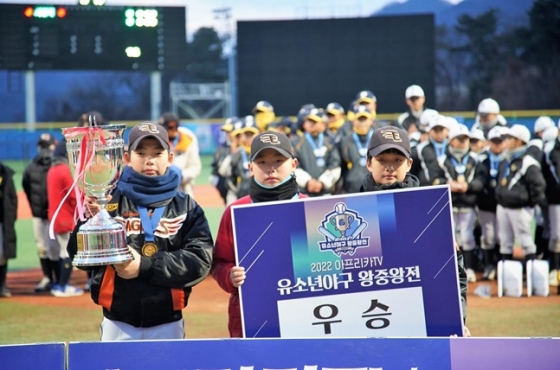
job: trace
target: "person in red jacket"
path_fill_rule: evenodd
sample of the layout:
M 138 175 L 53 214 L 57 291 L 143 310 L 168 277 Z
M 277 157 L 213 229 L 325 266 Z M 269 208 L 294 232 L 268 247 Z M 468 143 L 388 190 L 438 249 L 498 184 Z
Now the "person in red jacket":
M 77 204 L 74 190 L 70 191 L 74 181 L 71 172 L 67 157 L 66 146 L 58 146 L 53 154 L 53 160 L 52 165 L 47 174 L 48 219 L 52 227 L 60 248 L 58 261 L 54 261 L 55 283 L 51 289 L 51 294 L 57 297 L 65 297 L 78 296 L 83 294 L 83 290 L 69 284 L 69 282 L 73 268 L 70 257 L 67 251 L 67 246 L 70 234 L 73 230 L 76 224 L 75 217 L 75 212 Z M 69 195 L 64 199 L 67 194 Z
M 228 313 L 228 329 L 231 337 L 242 337 L 242 330 L 238 291 L 238 287 L 242 285 L 246 276 L 244 267 L 236 266 L 231 213 L 231 207 L 235 205 L 302 198 L 306 196 L 299 193 L 298 186 L 294 174 L 298 161 L 293 155 L 293 148 L 289 139 L 285 134 L 273 131 L 265 131 L 254 138 L 251 145 L 251 153 L 249 167 L 251 178 L 249 194 L 237 200 L 228 206 L 222 215 L 215 244 L 211 273 L 220 287 L 230 294 Z

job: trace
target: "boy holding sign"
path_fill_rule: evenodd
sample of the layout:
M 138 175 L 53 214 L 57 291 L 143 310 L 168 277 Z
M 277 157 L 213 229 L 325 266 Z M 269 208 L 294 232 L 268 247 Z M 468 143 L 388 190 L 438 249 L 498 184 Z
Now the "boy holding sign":
M 298 161 L 293 155 L 293 148 L 288 137 L 282 133 L 270 131 L 266 131 L 255 137 L 252 142 L 249 169 L 251 175 L 249 195 L 241 198 L 229 205 L 224 212 L 219 227 L 215 245 L 211 273 L 222 289 L 231 294 L 229 302 L 228 313 L 229 317 L 228 328 L 231 337 L 242 337 L 241 318 L 239 300 L 238 287 L 242 285 L 246 276 L 244 267 L 236 266 L 234 244 L 231 206 L 261 202 L 295 199 L 306 197 L 300 194 L 294 173 L 297 167 Z
M 368 150 L 366 166 L 369 172 L 365 177 L 359 192 L 380 191 L 415 187 L 419 187 L 420 183 L 416 176 L 409 174 L 412 164 L 410 143 L 407 132 L 402 129 L 394 127 L 385 127 L 374 131 L 368 145 Z M 461 296 L 461 301 L 463 308 L 463 319 L 466 320 L 466 309 L 467 279 L 462 256 L 457 247 L 457 258 Z M 469 330 L 465 326 L 463 336 L 470 336 Z

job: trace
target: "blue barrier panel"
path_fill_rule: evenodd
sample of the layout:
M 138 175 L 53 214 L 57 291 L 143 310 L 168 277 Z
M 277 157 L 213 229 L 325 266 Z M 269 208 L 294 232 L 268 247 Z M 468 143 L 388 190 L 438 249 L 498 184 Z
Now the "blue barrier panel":
M 272 369 L 308 370 L 359 369 L 397 370 L 428 369 L 451 370 L 449 338 L 421 339 L 417 338 L 395 339 L 367 338 L 353 339 L 242 339 L 121 342 L 69 343 L 68 370 L 129 369 L 139 370 L 148 369 L 179 369 L 186 370 L 209 369 L 253 370 Z
M 0 369 L 5 370 L 26 370 L 31 369 L 54 370 L 65 370 L 65 343 L 43 343 L 41 344 L 11 345 L 0 346 Z
M 509 370 L 518 369 L 523 369 L 556 370 L 560 369 L 560 338 L 464 338 L 459 339 L 451 339 L 451 346 L 452 370 L 486 370 L 505 369 Z

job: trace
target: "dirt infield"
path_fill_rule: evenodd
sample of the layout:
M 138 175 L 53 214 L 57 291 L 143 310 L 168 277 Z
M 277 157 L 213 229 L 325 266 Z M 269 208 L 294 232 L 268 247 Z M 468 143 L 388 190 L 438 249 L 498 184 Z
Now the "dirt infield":
M 32 305 L 51 306 L 58 306 L 80 308 L 100 309 L 92 301 L 90 296 L 87 292 L 83 296 L 68 298 L 56 298 L 47 293 L 34 293 L 34 286 L 41 280 L 42 276 L 41 269 L 35 269 L 13 272 L 8 274 L 8 285 L 12 294 L 11 301 Z M 189 300 L 188 311 L 205 313 L 216 312 L 222 313 L 227 312 L 228 294 L 223 291 L 211 277 L 209 277 L 193 288 L 192 299 Z M 86 272 L 79 270 L 75 270 L 72 275 L 71 284 L 80 287 L 84 287 L 87 277 Z

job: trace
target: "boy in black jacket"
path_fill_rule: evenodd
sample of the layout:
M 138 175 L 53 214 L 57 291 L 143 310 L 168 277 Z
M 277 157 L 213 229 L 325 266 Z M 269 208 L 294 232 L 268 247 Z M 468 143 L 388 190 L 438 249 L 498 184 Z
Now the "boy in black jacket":
M 536 247 L 530 227 L 534 217 L 535 206 L 539 204 L 544 200 L 546 183 L 541 170 L 541 164 L 527 152 L 527 145 L 531 138 L 530 132 L 524 125 L 513 125 L 506 133 L 504 158 L 500 164 L 498 172 L 498 183 L 496 188 L 497 212 L 500 246 L 500 251 L 503 259 L 513 259 L 514 240 L 517 239 L 524 252 L 525 260 L 535 259 Z
M 549 284 L 552 286 L 559 286 L 560 256 L 560 138 L 557 131 L 555 139 L 545 143 L 542 162 L 543 170 L 543 174 L 546 181 L 546 196 L 548 207 L 548 213 L 550 225 L 550 236 L 548 246 L 550 254 L 550 267 Z
M 385 190 L 415 187 L 419 187 L 419 182 L 417 177 L 408 173 L 412 164 L 410 143 L 407 132 L 403 129 L 392 127 L 384 127 L 375 131 L 370 140 L 368 146 L 367 163 L 366 165 L 369 172 L 364 179 L 360 192 L 381 191 Z M 463 308 L 464 320 L 466 320 L 466 311 L 467 279 L 462 255 L 457 247 L 458 277 L 461 294 L 461 301 Z M 470 336 L 469 329 L 465 326 L 463 336 Z
M 496 213 L 497 204 L 495 194 L 495 190 L 498 183 L 498 168 L 502 158 L 502 154 L 504 147 L 503 132 L 508 130 L 500 126 L 496 126 L 489 131 L 488 136 L 489 147 L 478 156 L 479 162 L 476 169 L 475 177 L 470 185 L 477 194 L 477 203 L 478 222 L 481 228 L 481 238 L 480 243 L 483 255 L 483 280 L 494 280 L 496 276 L 496 262 L 499 251 L 499 244 Z
M 470 148 L 470 134 L 468 128 L 462 124 L 455 124 L 449 132 L 449 144 L 446 149 L 445 154 L 442 158 L 438 159 L 438 163 L 442 171 L 443 177 L 439 179 L 440 184 L 446 183 L 450 185 L 452 196 L 453 217 L 456 236 L 464 256 L 468 282 L 476 282 L 476 276 L 474 270 L 474 252 L 476 244 L 473 232 L 476 221 L 475 204 L 476 206 L 476 193 L 471 184 L 475 174 L 475 170 L 477 162 L 471 155 Z

